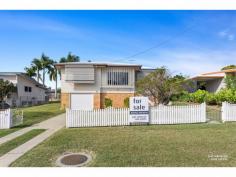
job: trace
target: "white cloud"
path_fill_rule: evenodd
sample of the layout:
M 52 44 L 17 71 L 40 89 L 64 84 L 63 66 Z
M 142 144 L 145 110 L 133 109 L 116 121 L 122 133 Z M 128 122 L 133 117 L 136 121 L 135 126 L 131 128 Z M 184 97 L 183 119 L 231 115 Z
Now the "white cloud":
M 222 31 L 217 34 L 221 37 L 225 37 L 227 34 L 227 32 L 226 31 Z
M 229 29 L 221 31 L 218 33 L 218 36 L 224 39 L 226 39 L 230 41 L 233 41 L 235 38 L 235 36 L 232 32 L 231 33 Z

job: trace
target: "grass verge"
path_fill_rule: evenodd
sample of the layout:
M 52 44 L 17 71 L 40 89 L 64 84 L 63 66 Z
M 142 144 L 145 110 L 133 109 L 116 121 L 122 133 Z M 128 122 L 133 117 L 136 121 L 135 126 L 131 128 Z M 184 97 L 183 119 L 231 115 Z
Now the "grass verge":
M 236 166 L 236 123 L 227 123 L 225 124 L 196 124 L 174 125 L 137 126 L 121 127 L 85 128 L 63 129 L 58 132 L 53 136 L 18 159 L 11 165 L 18 167 L 31 167 L 54 166 L 57 158 L 64 153 L 69 152 L 75 152 L 88 151 L 94 156 L 93 161 L 90 166 L 101 167 L 186 167 L 227 166 Z
M 36 106 L 29 107 L 23 108 L 21 108 L 19 109 L 24 111 L 24 115 L 23 124 L 19 126 L 11 128 L 11 129 L 0 130 L 0 138 L 18 130 L 25 127 L 31 126 L 31 125 L 39 123 L 50 118 L 58 115 L 65 112 L 65 111 L 60 109 L 60 103 L 56 102 L 57 103 L 52 103 Z
M 1 145 L 0 146 L 0 156 L 1 156 L 12 150 L 17 147 L 23 144 L 31 139 L 36 136 L 45 131 L 44 129 L 35 129 L 33 130 L 32 130 L 16 138 L 5 143 Z

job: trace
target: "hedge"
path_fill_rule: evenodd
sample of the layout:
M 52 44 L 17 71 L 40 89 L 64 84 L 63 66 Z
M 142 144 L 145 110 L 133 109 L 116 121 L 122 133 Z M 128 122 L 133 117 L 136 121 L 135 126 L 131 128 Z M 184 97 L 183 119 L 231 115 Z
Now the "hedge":
M 190 93 L 184 92 L 178 95 L 174 95 L 172 98 L 172 101 L 184 101 L 196 103 L 201 103 L 205 102 L 208 104 L 213 105 L 220 104 L 225 101 L 229 102 L 230 103 L 236 103 L 236 90 L 228 89 L 221 89 L 219 92 L 215 93 L 209 93 L 208 91 L 202 90 L 197 90 L 196 92 L 192 93 Z

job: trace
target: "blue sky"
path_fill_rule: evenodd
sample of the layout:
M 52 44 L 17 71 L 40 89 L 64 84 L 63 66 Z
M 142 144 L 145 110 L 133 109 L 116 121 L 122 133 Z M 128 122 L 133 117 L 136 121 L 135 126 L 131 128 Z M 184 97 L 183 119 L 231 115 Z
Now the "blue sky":
M 236 64 L 236 11 L 181 11 L 176 11 L 0 11 L 0 62 L 0 71 L 24 71 L 24 67 L 30 65 L 31 60 L 40 56 L 42 52 L 55 60 L 67 55 L 69 51 L 80 56 L 81 61 L 103 61 L 141 64 L 148 67 L 154 67 L 167 66 L 174 74 L 181 73 L 185 75 L 192 76 L 202 72 L 206 72 L 218 70 L 222 67 L 229 64 Z M 47 81 L 48 85 L 53 87 L 55 85 Z

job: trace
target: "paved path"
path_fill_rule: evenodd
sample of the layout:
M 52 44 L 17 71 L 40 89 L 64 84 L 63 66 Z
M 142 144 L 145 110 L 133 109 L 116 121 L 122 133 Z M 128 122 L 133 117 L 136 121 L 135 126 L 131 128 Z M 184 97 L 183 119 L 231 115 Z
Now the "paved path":
M 54 117 L 40 123 L 27 128 L 22 129 L 13 133 L 9 135 L 4 138 L 0 138 L 0 144 L 9 140 L 14 139 L 14 138 L 23 134 L 33 129 L 46 129 L 46 131 L 42 133 L 25 143 L 12 150 L 4 155 L 0 157 L 0 167 L 7 167 L 13 162 L 27 152 L 42 142 L 57 131 L 65 126 L 65 114 L 61 114 L 61 115 Z M 19 133 L 20 135 L 17 134 Z
M 0 145 L 15 138 L 24 134 L 33 129 L 33 127 L 26 127 L 28 128 L 24 128 L 17 131 L 9 134 L 10 135 L 3 136 L 5 137 L 0 138 Z

